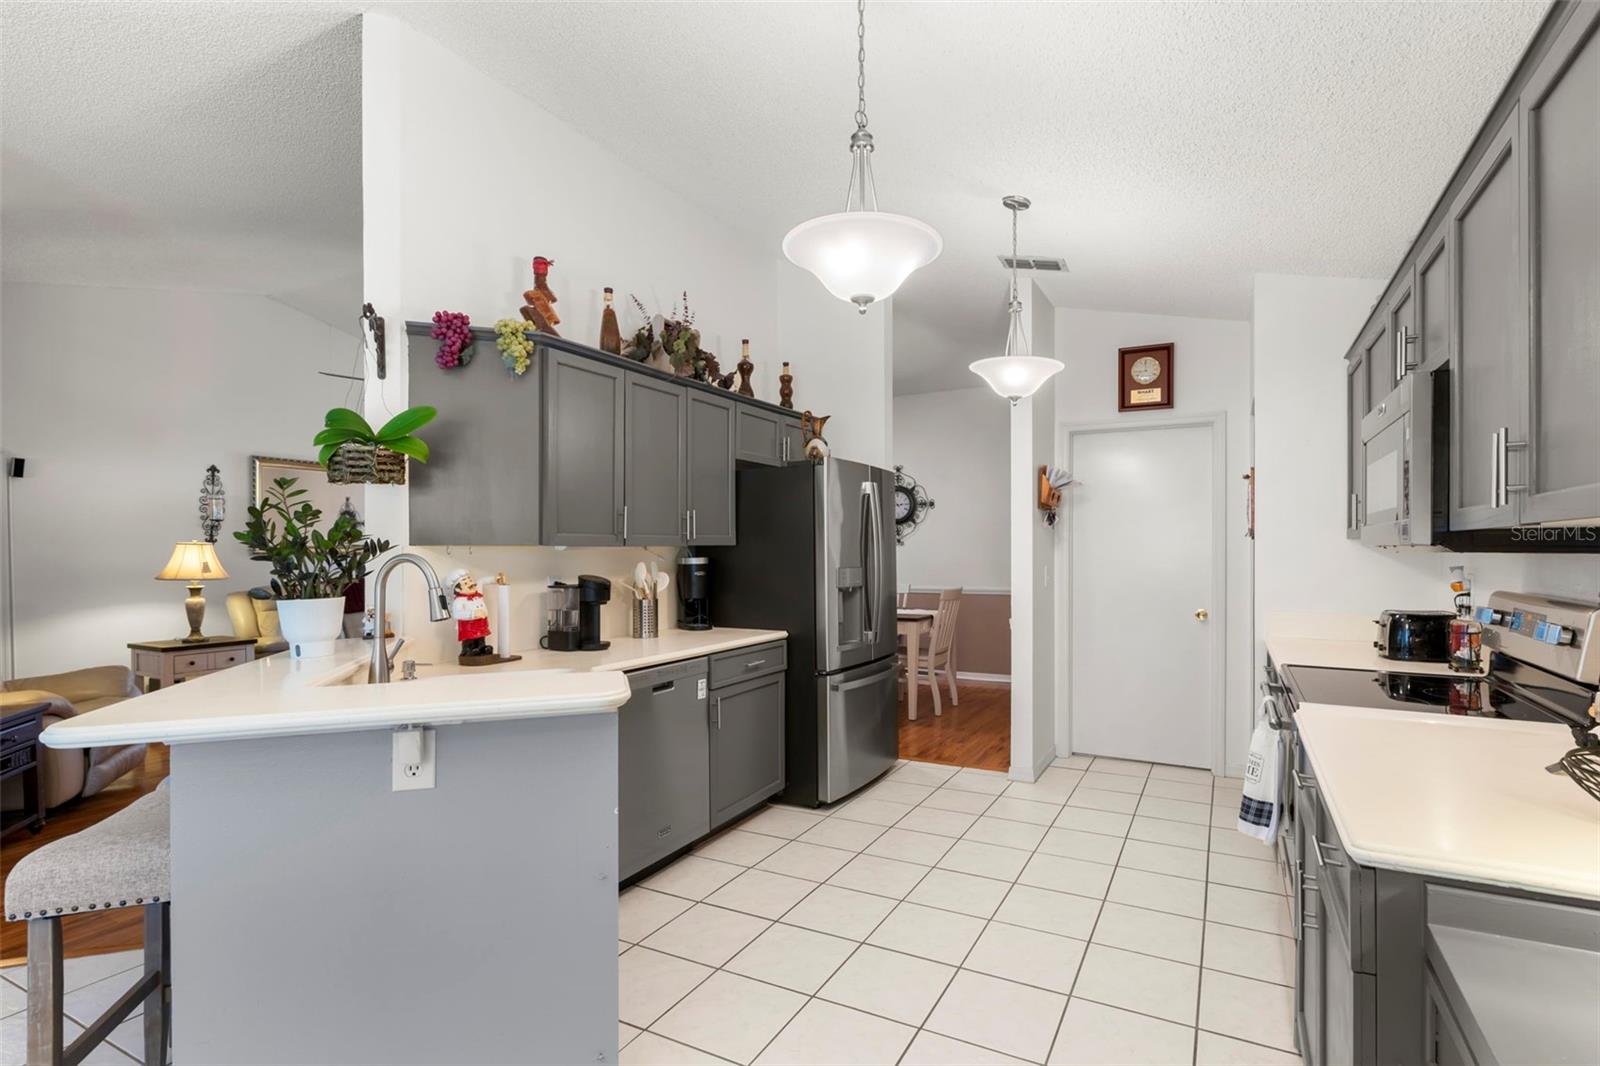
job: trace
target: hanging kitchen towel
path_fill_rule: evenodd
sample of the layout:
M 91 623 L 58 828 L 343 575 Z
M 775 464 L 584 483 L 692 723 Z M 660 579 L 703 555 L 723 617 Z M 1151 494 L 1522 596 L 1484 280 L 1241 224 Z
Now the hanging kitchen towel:
M 1280 731 L 1273 728 L 1264 705 L 1253 734 L 1248 758 L 1237 826 L 1239 831 L 1270 845 L 1275 841 L 1281 812 L 1279 808 L 1281 762 Z

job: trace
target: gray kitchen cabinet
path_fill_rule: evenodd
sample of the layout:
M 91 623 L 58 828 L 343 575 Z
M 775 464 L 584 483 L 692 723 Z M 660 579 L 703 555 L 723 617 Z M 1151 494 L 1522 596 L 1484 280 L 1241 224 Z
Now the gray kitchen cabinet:
M 805 435 L 800 421 L 795 418 L 782 417 L 781 422 L 781 441 L 780 450 L 784 462 L 798 462 L 804 460 Z
M 783 420 L 776 414 L 760 408 L 742 406 L 737 410 L 736 425 L 736 458 L 741 461 L 770 465 L 778 465 L 782 462 L 783 446 Z
M 1418 256 L 1415 274 L 1415 291 L 1418 304 L 1415 314 L 1419 349 L 1412 354 L 1417 365 L 1430 372 L 1449 362 L 1451 352 L 1450 335 L 1450 287 L 1448 227 L 1440 226 Z
M 1527 425 L 1528 288 L 1518 185 L 1522 146 L 1515 112 L 1500 129 L 1452 205 L 1448 222 L 1455 266 L 1451 298 L 1455 360 L 1450 491 L 1450 527 L 1455 530 L 1507 528 L 1517 523 L 1518 502 L 1513 487 L 1523 484 Z
M 712 828 L 722 825 L 782 791 L 785 786 L 785 675 L 781 670 L 766 676 L 710 690 L 710 818 Z
M 1433 971 L 1430 966 L 1425 973 L 1425 997 L 1424 1044 L 1426 1066 L 1478 1066 L 1476 1058 L 1472 1054 L 1467 1040 Z
M 1533 74 L 1520 97 L 1521 127 L 1525 140 L 1521 160 L 1532 301 L 1528 327 L 1529 356 L 1525 480 L 1520 515 L 1521 522 L 1558 522 L 1600 517 L 1600 39 L 1600 3 L 1579 6 Z
M 1408 272 L 1396 294 L 1390 302 L 1388 314 L 1388 334 L 1392 355 L 1391 360 L 1392 376 L 1397 386 L 1404 377 L 1420 366 L 1420 344 L 1418 332 L 1418 301 L 1415 296 L 1416 280 L 1414 272 Z
M 1362 483 L 1365 469 L 1363 457 L 1362 422 L 1368 408 L 1367 395 L 1367 376 L 1364 354 L 1358 349 L 1349 359 L 1346 366 L 1347 378 L 1347 537 L 1356 539 L 1360 534 L 1363 504 Z
M 625 545 L 664 546 L 685 543 L 687 520 L 686 495 L 688 487 L 688 397 L 683 385 L 654 376 L 629 372 L 625 377 L 624 479 L 622 537 Z
M 1318 817 L 1318 801 L 1309 779 L 1296 773 L 1294 781 L 1297 838 L 1299 843 L 1300 898 L 1297 902 L 1299 921 L 1297 929 L 1297 1007 L 1296 1028 L 1300 1054 L 1307 1066 L 1319 1066 L 1323 1061 L 1324 971 L 1322 930 L 1326 905 L 1322 899 L 1315 845 Z
M 683 464 L 686 472 L 685 521 L 689 527 L 688 538 L 694 544 L 709 546 L 736 544 L 735 459 L 736 412 L 733 400 L 707 394 L 695 389 L 686 389 L 687 426 Z
M 615 546 L 623 543 L 625 400 L 626 371 L 610 364 L 559 351 L 541 350 L 543 383 L 541 524 L 543 544 L 570 546 Z
M 626 879 L 665 859 L 707 834 L 710 829 L 710 773 L 706 692 L 707 660 L 702 658 L 629 673 L 630 699 L 618 709 L 618 804 L 619 878 Z
M 498 359 L 485 357 L 445 372 L 435 366 L 433 349 L 414 342 L 411 346 L 410 404 L 435 406 L 440 414 L 423 432 L 431 447 L 430 462 L 408 464 L 410 543 L 422 545 L 533 545 L 540 540 L 540 433 L 527 414 L 540 408 L 541 374 L 533 372 L 509 379 Z
M 1387 316 L 1380 315 L 1374 321 L 1360 344 L 1367 376 L 1366 396 L 1367 408 L 1364 414 L 1372 410 L 1389 395 L 1395 384 L 1392 352 L 1389 346 L 1389 334 Z

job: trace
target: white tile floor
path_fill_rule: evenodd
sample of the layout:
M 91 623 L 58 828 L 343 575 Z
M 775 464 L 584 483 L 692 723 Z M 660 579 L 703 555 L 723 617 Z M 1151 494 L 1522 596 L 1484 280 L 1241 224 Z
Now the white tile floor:
M 1010 783 L 1000 774 L 910 762 L 836 810 L 765 809 L 621 895 L 619 929 L 621 1063 L 1151 1064 L 1292 1064 L 1293 945 L 1283 884 L 1269 850 L 1233 831 L 1240 782 L 1186 769 L 1076 756 L 1059 761 L 1035 784 Z M 130 985 L 141 957 L 128 952 L 67 961 L 69 1037 Z M 24 1062 L 25 971 L 0 970 L 0 1066 Z M 127 1066 L 141 1054 L 141 1020 L 135 1015 L 86 1061 Z
M 984 771 L 908 762 L 858 796 L 828 811 L 769 807 L 622 894 L 621 1063 L 807 1063 L 1292 1064 L 1293 947 L 1285 889 L 1270 850 L 1233 830 L 1241 783 L 1197 770 L 1075 756 L 1057 761 L 1037 782 L 1023 785 Z

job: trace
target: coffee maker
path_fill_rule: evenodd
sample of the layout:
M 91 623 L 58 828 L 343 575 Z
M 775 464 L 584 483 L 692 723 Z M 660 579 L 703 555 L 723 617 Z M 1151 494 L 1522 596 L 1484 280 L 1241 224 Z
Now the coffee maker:
M 539 643 L 542 649 L 557 651 L 597 651 L 609 648 L 609 642 L 600 639 L 601 606 L 610 601 L 610 580 L 592 575 L 580 575 L 576 584 L 552 581 L 547 591 L 547 614 L 546 633 Z
M 709 559 L 701 556 L 686 556 L 678 560 L 678 589 L 681 607 L 679 614 L 679 628 L 697 631 L 713 629 L 710 619 Z

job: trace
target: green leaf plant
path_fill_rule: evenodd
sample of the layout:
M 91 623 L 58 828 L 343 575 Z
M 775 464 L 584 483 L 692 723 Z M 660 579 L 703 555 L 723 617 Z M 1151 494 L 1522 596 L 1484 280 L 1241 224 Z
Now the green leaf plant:
M 235 531 L 234 538 L 249 548 L 253 557 L 270 563 L 272 591 L 281 599 L 300 600 L 343 596 L 349 587 L 366 576 L 368 564 L 392 546 L 389 541 L 366 536 L 357 518 L 341 513 L 326 531 L 318 528 L 323 513 L 305 498 L 308 491 L 295 488 L 296 478 L 277 478 L 264 493 L 260 505 L 248 507 L 248 520 L 243 531 Z
M 348 408 L 333 408 L 325 415 L 325 428 L 314 436 L 313 443 L 319 447 L 319 463 L 325 467 L 336 450 L 344 444 L 353 442 L 373 446 L 408 456 L 425 464 L 429 457 L 429 446 L 413 433 L 436 417 L 438 411 L 430 406 L 418 406 L 407 409 L 391 419 L 375 432 L 360 414 Z

